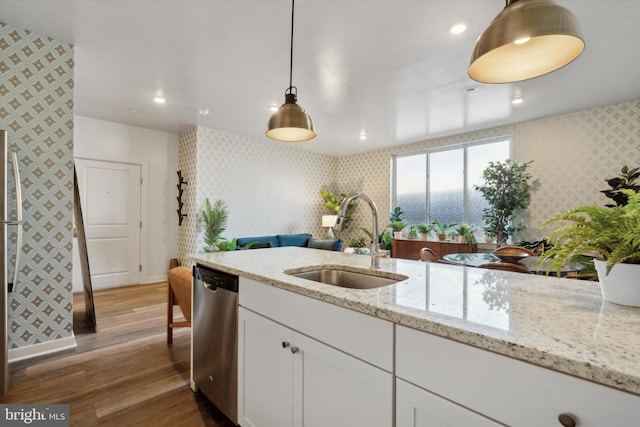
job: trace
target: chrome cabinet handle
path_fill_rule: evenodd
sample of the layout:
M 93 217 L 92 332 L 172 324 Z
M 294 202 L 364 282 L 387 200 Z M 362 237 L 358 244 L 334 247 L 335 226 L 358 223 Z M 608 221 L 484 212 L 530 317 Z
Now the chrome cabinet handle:
M 298 352 L 299 350 L 299 348 L 294 346 L 295 347 L 291 347 L 291 352 L 294 354 Z
M 282 347 L 285 348 L 289 347 L 290 343 L 285 341 L 282 342 Z
M 558 420 L 562 426 L 567 427 L 576 427 L 577 423 L 573 415 L 569 413 L 563 413 L 558 415 Z

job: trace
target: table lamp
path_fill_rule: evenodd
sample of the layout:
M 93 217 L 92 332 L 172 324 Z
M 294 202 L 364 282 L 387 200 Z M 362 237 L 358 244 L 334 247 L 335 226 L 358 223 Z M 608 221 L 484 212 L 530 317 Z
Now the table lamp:
M 337 218 L 337 215 L 322 215 L 322 227 L 324 227 L 328 228 L 327 236 L 330 240 L 331 239 L 335 238 L 333 231 L 333 227 L 335 226 Z

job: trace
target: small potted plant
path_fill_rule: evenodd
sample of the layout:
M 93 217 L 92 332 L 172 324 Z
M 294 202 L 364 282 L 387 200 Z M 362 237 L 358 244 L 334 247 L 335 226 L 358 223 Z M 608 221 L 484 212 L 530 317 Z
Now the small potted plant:
M 427 222 L 421 222 L 423 223 L 419 223 L 415 226 L 418 233 L 420 233 L 422 241 L 423 240 L 428 240 L 429 235 L 430 235 L 433 230 L 433 226 L 430 224 L 425 223 Z
M 397 239 L 402 237 L 402 231 L 406 226 L 407 228 L 407 223 L 401 220 L 394 220 L 396 221 L 392 221 L 386 226 L 393 230 L 393 237 Z
M 471 246 L 473 251 L 477 246 L 477 240 L 475 234 L 477 230 L 475 226 L 462 223 L 456 226 L 455 229 L 456 234 L 460 237 L 460 241 L 463 243 L 467 243 Z
M 564 225 L 549 234 L 549 240 L 554 244 L 550 249 L 546 250 L 541 258 L 540 265 L 546 260 L 550 260 L 547 268 L 559 270 L 564 263 L 586 252 L 594 252 L 599 254 L 594 260 L 604 300 L 616 303 L 640 307 L 640 285 L 637 280 L 640 275 L 640 194 L 628 189 L 621 190 L 627 197 L 627 205 L 610 207 L 595 206 L 581 206 L 548 219 L 542 225 L 544 226 L 557 221 L 569 221 L 570 225 Z
M 226 230 L 226 226 L 229 213 L 228 214 L 228 209 L 224 201 L 220 199 L 216 200 L 212 205 L 209 198 L 205 198 L 205 203 L 203 208 L 200 213 L 199 222 L 205 252 L 213 252 L 219 250 L 218 243 L 221 238 L 222 233 Z
M 431 224 L 438 237 L 438 239 L 442 241 L 446 240 L 447 234 L 447 230 L 452 227 L 458 224 L 453 223 L 449 224 L 447 224 L 441 223 L 438 219 L 434 219 Z
M 418 232 L 417 227 L 418 226 L 414 225 L 410 227 L 409 232 L 407 236 L 407 238 L 413 240 L 417 240 L 418 238 Z

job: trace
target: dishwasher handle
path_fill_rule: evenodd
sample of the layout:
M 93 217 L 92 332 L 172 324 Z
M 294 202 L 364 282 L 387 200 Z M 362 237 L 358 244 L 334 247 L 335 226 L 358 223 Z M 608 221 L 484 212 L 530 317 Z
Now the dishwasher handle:
M 214 292 L 221 288 L 228 291 L 237 293 L 239 286 L 238 284 L 239 280 L 237 276 L 222 271 L 210 269 L 199 264 L 194 267 L 193 273 L 194 279 L 203 283 L 203 286 L 209 290 Z

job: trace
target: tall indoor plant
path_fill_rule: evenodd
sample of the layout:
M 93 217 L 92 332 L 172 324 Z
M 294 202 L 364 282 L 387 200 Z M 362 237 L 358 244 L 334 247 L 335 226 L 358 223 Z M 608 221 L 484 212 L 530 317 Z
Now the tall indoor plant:
M 219 250 L 218 245 L 222 234 L 226 229 L 226 225 L 228 217 L 228 209 L 224 201 L 220 199 L 216 200 L 212 205 L 209 198 L 205 198 L 205 202 L 204 207 L 201 211 L 199 221 L 205 252 L 211 252 Z
M 515 233 L 521 231 L 524 227 L 516 224 L 514 220 L 519 213 L 525 210 L 529 206 L 530 198 L 530 189 L 529 180 L 532 176 L 527 172 L 527 168 L 532 162 L 520 163 L 508 158 L 505 162 L 489 162 L 489 166 L 483 171 L 482 176 L 485 184 L 474 188 L 480 192 L 488 203 L 488 207 L 483 209 L 482 217 L 485 222 L 484 232 L 488 235 L 495 235 L 498 247 L 504 244 Z
M 564 225 L 549 234 L 549 240 L 555 245 L 545 252 L 541 262 L 549 258 L 548 268 L 558 270 L 564 263 L 585 252 L 596 252 L 599 256 L 594 260 L 604 299 L 613 302 L 627 305 L 640 306 L 640 284 L 637 279 L 640 275 L 640 193 L 626 189 L 621 191 L 627 196 L 627 204 L 613 207 L 593 206 L 581 206 L 548 219 L 542 225 L 544 226 L 557 221 L 568 221 L 569 225 Z

